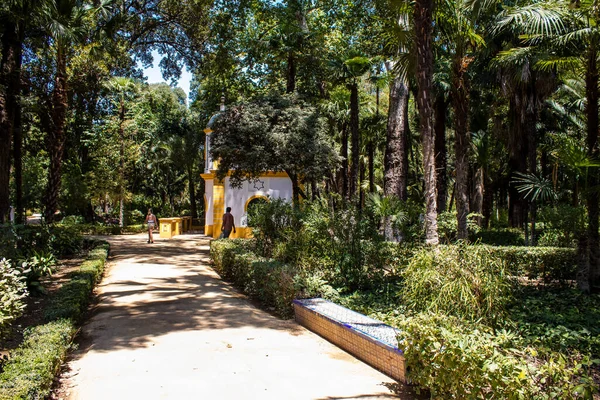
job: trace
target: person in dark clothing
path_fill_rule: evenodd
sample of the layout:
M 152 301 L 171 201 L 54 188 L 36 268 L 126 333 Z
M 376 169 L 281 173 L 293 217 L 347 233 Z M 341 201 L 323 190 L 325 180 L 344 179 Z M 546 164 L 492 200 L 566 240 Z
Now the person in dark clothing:
M 232 229 L 235 234 L 236 232 L 233 214 L 231 214 L 231 207 L 227 207 L 226 212 L 223 216 L 222 231 L 222 237 L 225 238 L 230 238 L 228 237 L 230 236 Z

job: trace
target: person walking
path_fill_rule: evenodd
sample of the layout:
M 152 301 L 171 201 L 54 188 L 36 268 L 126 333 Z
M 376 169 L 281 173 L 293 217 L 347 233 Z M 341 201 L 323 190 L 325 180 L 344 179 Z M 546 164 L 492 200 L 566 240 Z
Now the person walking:
M 156 216 L 152 213 L 152 209 L 150 208 L 149 207 L 148 212 L 148 213 L 145 220 L 147 224 L 148 232 L 148 242 L 146 243 L 154 243 L 153 238 L 153 231 L 155 227 L 156 224 L 157 226 L 157 220 Z
M 230 236 L 232 229 L 235 234 L 236 232 L 233 214 L 231 214 L 231 207 L 227 207 L 226 212 L 223 216 L 222 231 L 222 237 L 225 238 L 230 238 L 228 237 Z

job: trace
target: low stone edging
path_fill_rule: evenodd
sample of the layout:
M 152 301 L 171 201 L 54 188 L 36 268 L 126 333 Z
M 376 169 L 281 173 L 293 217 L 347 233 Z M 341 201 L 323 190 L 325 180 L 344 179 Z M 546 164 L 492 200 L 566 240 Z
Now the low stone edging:
M 406 383 L 406 368 L 403 353 L 397 346 L 396 337 L 400 331 L 381 322 L 336 304 L 320 298 L 295 300 L 293 304 L 296 321 L 308 329 L 316 333 L 381 372 L 398 381 Z

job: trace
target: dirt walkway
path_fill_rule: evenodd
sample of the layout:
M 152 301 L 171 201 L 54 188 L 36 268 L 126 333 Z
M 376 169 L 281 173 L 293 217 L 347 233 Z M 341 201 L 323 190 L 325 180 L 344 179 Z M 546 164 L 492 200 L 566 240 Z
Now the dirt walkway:
M 342 399 L 397 398 L 390 388 L 399 389 L 393 381 L 291 321 L 282 321 L 254 307 L 247 299 L 221 280 L 208 265 L 208 238 L 198 235 L 182 235 L 169 240 L 157 240 L 154 245 L 146 244 L 145 235 L 111 237 L 111 262 L 107 273 L 99 288 L 99 303 L 89 321 L 82 329 L 80 344 L 61 379 L 62 384 L 54 397 L 72 400 L 117 399 Z

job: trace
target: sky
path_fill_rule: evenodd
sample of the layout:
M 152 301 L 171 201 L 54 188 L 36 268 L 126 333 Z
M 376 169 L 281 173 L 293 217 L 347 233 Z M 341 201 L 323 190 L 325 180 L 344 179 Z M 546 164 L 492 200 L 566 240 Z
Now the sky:
M 161 57 L 156 50 L 152 54 L 154 59 L 154 63 L 152 68 L 147 68 L 143 70 L 143 71 L 148 83 L 159 83 L 164 82 L 169 83 L 162 78 L 162 74 L 158 65 L 161 59 Z M 189 100 L 190 82 L 192 78 L 192 74 L 185 69 L 182 70 L 182 74 L 177 84 L 177 86 L 183 89 L 188 96 Z

